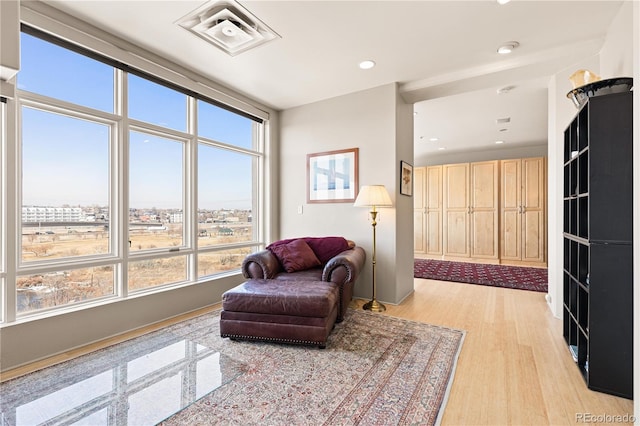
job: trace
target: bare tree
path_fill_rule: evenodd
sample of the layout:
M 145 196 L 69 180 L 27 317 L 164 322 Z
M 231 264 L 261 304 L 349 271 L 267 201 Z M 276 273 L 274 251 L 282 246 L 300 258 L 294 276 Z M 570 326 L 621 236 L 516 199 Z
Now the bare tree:
M 38 257 L 46 256 L 51 249 L 53 249 L 54 245 L 49 243 L 44 243 L 42 244 L 33 244 L 24 246 L 24 251 L 33 253 Z

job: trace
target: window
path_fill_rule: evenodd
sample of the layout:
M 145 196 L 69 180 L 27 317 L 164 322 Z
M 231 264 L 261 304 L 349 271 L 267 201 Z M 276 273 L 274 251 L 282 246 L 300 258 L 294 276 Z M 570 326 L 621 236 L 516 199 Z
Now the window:
M 258 232 L 260 181 L 258 174 L 264 158 L 262 147 L 264 128 L 262 120 L 172 83 L 144 73 L 25 27 L 21 36 L 22 67 L 17 77 L 17 99 L 9 104 L 17 116 L 18 127 L 8 134 L 17 134 L 16 166 L 2 169 L 11 175 L 0 177 L 0 182 L 16 182 L 17 191 L 0 192 L 2 223 L 6 223 L 7 209 L 14 209 L 18 227 L 0 226 L 0 231 L 12 234 L 2 241 L 15 241 L 16 262 L 7 262 L 7 252 L 14 248 L 0 248 L 0 281 L 5 294 L 11 295 L 8 323 L 26 315 L 123 298 L 138 292 L 156 291 L 176 285 L 194 285 L 240 269 L 242 258 L 262 245 Z M 3 137 L 1 156 L 10 142 Z M 3 121 L 7 110 L 3 103 Z
M 134 119 L 140 120 L 160 126 L 182 131 L 186 131 L 187 121 L 187 96 L 183 94 L 130 73 L 128 76 L 128 98 L 129 116 Z
M 255 169 L 254 165 L 255 159 L 244 154 L 214 147 L 201 143 L 198 147 L 198 207 L 199 237 L 198 242 L 200 247 L 253 241 L 256 237 L 253 230 L 253 191 L 255 184 L 255 176 L 245 171 Z
M 230 117 L 231 112 L 199 100 L 198 104 L 199 120 L 199 130 L 209 137 L 218 137 L 216 141 L 202 137 L 198 145 L 198 245 L 200 252 L 198 259 L 198 278 L 222 272 L 240 268 L 243 258 L 251 251 L 249 247 L 236 247 L 258 239 L 253 216 L 255 209 L 255 189 L 258 184 L 257 173 L 260 157 L 249 151 L 233 147 L 237 145 L 242 148 L 248 147 L 255 148 L 257 144 L 258 125 L 250 120 L 240 116 Z
M 18 74 L 18 89 L 38 94 L 94 109 L 109 112 L 114 112 L 114 71 L 113 67 L 43 40 L 23 32 L 21 36 L 21 68 Z
M 68 305 L 73 303 L 114 295 L 114 266 L 109 266 L 56 271 L 40 274 L 19 275 L 17 281 L 17 313 L 23 313 L 48 308 Z
M 22 172 L 22 201 L 21 262 L 26 263 L 64 258 L 110 253 L 109 223 L 110 217 L 109 198 L 110 176 L 109 172 L 111 127 L 101 123 L 24 106 L 21 110 L 22 122 L 21 168 Z
M 185 282 L 187 279 L 187 260 L 186 256 L 173 256 L 175 257 L 157 258 L 152 258 L 144 260 L 134 261 L 129 263 L 128 282 L 128 287 L 130 291 L 134 291 L 169 284 Z
M 201 100 L 198 104 L 199 117 L 198 124 L 198 134 L 202 137 L 248 149 L 257 150 L 257 138 L 255 137 L 256 123 L 252 120 Z
M 130 135 L 129 174 L 129 238 L 131 251 L 162 249 L 184 246 L 183 224 L 184 220 L 184 172 L 183 168 L 185 147 L 183 142 L 139 132 L 131 131 Z

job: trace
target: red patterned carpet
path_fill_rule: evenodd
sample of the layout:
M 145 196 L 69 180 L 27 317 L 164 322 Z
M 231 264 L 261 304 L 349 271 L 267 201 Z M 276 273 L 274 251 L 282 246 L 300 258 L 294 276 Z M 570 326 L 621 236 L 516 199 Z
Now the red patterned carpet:
M 546 268 L 519 267 L 513 266 L 482 264 L 462 262 L 443 261 L 426 259 L 414 259 L 414 277 L 431 279 L 493 286 L 534 291 L 547 292 L 548 288 L 548 277 Z

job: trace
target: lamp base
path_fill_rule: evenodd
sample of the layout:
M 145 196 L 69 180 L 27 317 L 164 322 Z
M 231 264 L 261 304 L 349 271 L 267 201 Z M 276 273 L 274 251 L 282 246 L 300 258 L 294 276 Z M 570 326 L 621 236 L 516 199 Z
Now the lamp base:
M 364 310 L 369 310 L 373 312 L 383 312 L 387 309 L 386 308 L 383 304 L 379 302 L 375 299 L 372 300 L 364 304 L 363 307 Z

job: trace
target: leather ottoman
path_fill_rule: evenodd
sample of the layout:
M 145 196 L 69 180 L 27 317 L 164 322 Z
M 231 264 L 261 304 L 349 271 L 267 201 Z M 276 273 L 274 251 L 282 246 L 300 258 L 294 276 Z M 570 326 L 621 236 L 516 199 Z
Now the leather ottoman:
M 307 345 L 316 345 L 322 348 L 326 347 L 327 338 L 334 326 L 338 313 L 340 295 L 338 285 L 332 282 L 320 281 L 302 281 L 259 279 L 253 279 L 225 292 L 222 297 L 222 310 L 220 318 L 220 328 L 221 336 L 236 339 L 258 340 Z

